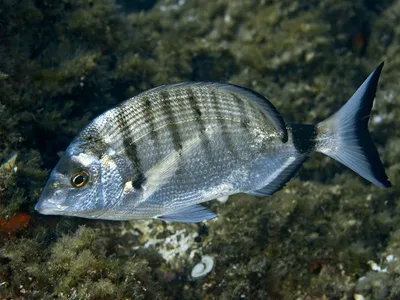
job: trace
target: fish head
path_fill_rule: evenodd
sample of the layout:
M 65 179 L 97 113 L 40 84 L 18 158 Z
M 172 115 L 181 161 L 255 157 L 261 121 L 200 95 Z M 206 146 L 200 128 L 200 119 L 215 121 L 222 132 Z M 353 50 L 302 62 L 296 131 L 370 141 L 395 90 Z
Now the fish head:
M 47 215 L 59 215 L 78 216 L 90 218 L 95 218 L 99 213 L 103 205 L 103 193 L 101 181 L 101 170 L 102 164 L 98 154 L 82 151 L 81 147 L 71 144 L 51 173 L 44 189 L 35 208 L 39 213 Z

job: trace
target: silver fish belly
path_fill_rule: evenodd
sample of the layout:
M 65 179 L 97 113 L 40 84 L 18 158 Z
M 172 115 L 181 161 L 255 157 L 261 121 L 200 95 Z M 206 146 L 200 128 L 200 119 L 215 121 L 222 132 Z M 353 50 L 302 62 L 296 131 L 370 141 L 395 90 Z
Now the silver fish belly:
M 373 183 L 384 186 L 390 186 L 378 156 L 378 162 L 372 162 L 373 168 L 370 173 L 348 164 L 342 154 L 326 151 L 327 141 L 334 144 L 342 141 L 335 141 L 335 136 L 348 133 L 348 128 L 341 129 L 333 123 L 341 120 L 332 118 L 317 125 L 285 124 L 279 113 L 267 99 L 252 91 L 228 84 L 200 83 L 184 83 L 163 86 L 150 90 L 128 100 L 99 116 L 78 134 L 52 172 L 36 207 L 42 214 L 54 214 L 113 220 L 122 220 L 152 218 L 168 221 L 197 222 L 215 217 L 213 213 L 198 204 L 204 202 L 242 192 L 259 196 L 270 195 L 282 188 L 291 178 L 312 151 L 320 151 L 342 162 Z M 377 82 L 380 71 L 379 67 L 366 81 L 367 88 Z M 372 102 L 370 92 L 358 95 L 356 100 Z M 353 155 L 375 155 L 372 141 L 367 154 L 361 152 Z M 357 121 L 361 116 L 352 116 Z

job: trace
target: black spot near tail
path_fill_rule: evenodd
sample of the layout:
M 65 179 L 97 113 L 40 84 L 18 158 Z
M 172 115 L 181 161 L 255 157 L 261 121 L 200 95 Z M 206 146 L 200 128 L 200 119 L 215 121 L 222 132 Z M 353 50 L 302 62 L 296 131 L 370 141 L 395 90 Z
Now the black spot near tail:
M 308 153 L 314 150 L 316 141 L 317 134 L 317 130 L 315 126 L 314 125 L 306 124 L 297 124 L 293 123 L 287 126 L 291 129 L 292 135 L 293 143 L 296 149 L 301 153 Z

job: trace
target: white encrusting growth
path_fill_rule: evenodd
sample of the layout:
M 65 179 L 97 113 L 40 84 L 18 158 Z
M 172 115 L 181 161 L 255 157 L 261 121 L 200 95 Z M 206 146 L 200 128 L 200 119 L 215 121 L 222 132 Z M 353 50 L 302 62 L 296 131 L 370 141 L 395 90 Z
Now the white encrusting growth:
M 191 272 L 191 276 L 194 278 L 197 278 L 202 277 L 210 273 L 214 266 L 214 260 L 212 257 L 205 255 L 207 256 L 203 256 L 201 262 L 195 265 Z
M 158 238 L 152 235 L 143 245 L 144 248 L 155 247 L 164 260 L 169 263 L 180 262 L 176 258 L 181 258 L 185 256 L 188 251 L 196 246 L 195 238 L 199 235 L 195 232 L 191 233 L 186 229 L 176 230 L 175 227 L 169 224 L 164 230 L 174 233 L 170 235 L 165 238 Z M 142 227 L 141 231 L 149 230 Z M 149 222 L 143 224 L 148 224 L 152 222 L 148 221 Z

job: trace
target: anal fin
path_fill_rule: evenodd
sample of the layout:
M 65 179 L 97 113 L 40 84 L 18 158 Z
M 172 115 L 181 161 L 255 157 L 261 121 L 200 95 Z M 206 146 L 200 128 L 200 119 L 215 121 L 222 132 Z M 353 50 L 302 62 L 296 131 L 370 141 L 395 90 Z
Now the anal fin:
M 296 173 L 301 166 L 307 158 L 307 155 L 302 155 L 291 161 L 288 161 L 286 166 L 284 165 L 281 171 L 265 186 L 259 190 L 246 192 L 248 194 L 256 196 L 269 196 L 282 189 L 286 184 Z
M 216 215 L 205 207 L 198 205 L 191 205 L 193 206 L 186 207 L 170 213 L 165 215 L 158 216 L 156 219 L 171 222 L 176 222 L 195 223 L 214 218 Z

